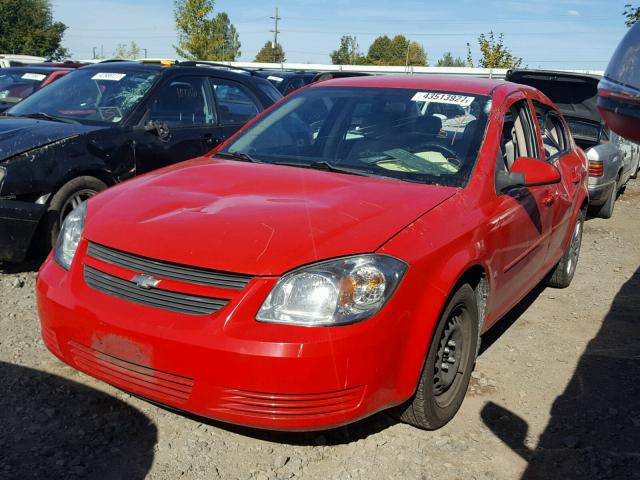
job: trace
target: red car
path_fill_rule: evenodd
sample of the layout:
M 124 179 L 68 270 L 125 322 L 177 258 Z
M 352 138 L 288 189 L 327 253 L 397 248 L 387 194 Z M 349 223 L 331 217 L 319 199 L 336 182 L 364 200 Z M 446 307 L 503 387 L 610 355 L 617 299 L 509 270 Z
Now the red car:
M 51 352 L 71 366 L 122 389 L 175 408 L 232 423 L 278 430 L 319 430 L 342 425 L 392 407 L 402 420 L 430 430 L 449 422 L 462 403 L 479 346 L 479 338 L 542 280 L 555 287 L 568 287 L 576 269 L 587 202 L 587 167 L 584 153 L 575 144 L 561 114 L 545 96 L 530 87 L 500 81 L 414 76 L 375 76 L 330 80 L 301 89 L 258 117 L 209 156 L 159 170 L 107 190 L 79 206 L 65 221 L 56 249 L 41 268 L 36 288 L 44 341 Z

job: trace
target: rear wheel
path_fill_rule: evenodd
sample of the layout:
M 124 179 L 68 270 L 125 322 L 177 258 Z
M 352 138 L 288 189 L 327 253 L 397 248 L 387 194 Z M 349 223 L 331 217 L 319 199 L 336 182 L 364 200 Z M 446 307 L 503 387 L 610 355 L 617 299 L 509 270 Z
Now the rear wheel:
M 442 314 L 433 336 L 416 392 L 410 400 L 395 410 L 399 415 L 400 420 L 423 429 L 432 430 L 442 427 L 452 419 L 460 407 L 466 393 L 475 361 L 478 341 L 478 310 L 475 291 L 466 283 L 454 293 Z
M 581 210 L 576 220 L 570 241 L 561 259 L 551 272 L 546 282 L 548 286 L 556 288 L 565 288 L 569 286 L 574 276 L 578 261 L 581 247 L 582 235 L 585 215 L 583 210 Z
M 107 185 L 102 181 L 94 177 L 86 176 L 81 176 L 73 179 L 62 186 L 53 196 L 50 202 L 43 224 L 44 230 L 41 236 L 43 249 L 47 251 L 54 247 L 63 221 L 70 212 L 84 201 L 101 191 L 107 188 Z

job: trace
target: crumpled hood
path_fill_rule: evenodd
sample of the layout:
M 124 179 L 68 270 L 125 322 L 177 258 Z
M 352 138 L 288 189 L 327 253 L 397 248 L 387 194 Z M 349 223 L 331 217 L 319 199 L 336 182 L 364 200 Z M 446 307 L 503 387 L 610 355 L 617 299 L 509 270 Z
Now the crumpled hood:
M 257 275 L 278 275 L 298 266 L 322 259 L 374 251 L 401 229 L 426 212 L 456 193 L 457 189 L 311 170 L 302 168 L 202 158 L 148 174 L 106 191 L 90 200 L 84 235 L 89 240 L 124 251 L 157 259 L 225 271 Z
M 73 124 L 20 117 L 0 117 L 0 162 L 7 159 L 25 152 L 66 138 L 100 129 L 105 127 Z

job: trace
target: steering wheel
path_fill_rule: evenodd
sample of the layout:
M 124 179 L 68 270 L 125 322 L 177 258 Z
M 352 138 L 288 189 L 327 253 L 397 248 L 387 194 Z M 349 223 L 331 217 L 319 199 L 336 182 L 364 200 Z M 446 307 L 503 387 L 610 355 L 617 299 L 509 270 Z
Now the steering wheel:
M 434 142 L 427 142 L 419 145 L 419 150 L 426 149 L 432 149 L 438 151 L 443 154 L 448 162 L 459 168 L 462 166 L 462 163 L 458 157 L 458 153 L 452 149 L 448 147 L 438 143 Z

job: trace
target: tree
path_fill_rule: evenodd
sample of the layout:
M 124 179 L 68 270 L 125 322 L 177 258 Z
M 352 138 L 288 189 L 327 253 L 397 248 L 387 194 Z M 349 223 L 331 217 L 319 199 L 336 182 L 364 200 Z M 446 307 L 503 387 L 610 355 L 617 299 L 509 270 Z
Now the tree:
M 478 62 L 478 66 L 482 68 L 514 68 L 519 67 L 522 63 L 522 58 L 514 56 L 510 49 L 504 45 L 503 34 L 499 33 L 497 40 L 492 30 L 488 35 L 482 34 L 477 38 L 482 56 Z M 469 44 L 467 44 L 467 62 L 469 66 L 473 67 L 473 62 L 471 54 L 471 49 Z
M 67 26 L 60 22 L 54 22 L 50 0 L 1 0 L 0 5 L 0 52 L 47 57 L 54 60 L 60 60 L 68 57 L 69 51 L 60 45 Z
M 135 59 L 140 58 L 141 54 L 141 50 L 139 46 L 133 41 L 132 41 L 129 46 L 123 43 L 118 44 L 112 58 L 116 59 Z
M 636 22 L 640 21 L 640 7 L 634 7 L 630 4 L 625 4 L 625 9 L 623 13 L 624 17 L 626 18 L 625 23 L 626 26 L 629 27 L 633 26 Z
M 178 46 L 174 46 L 175 50 L 182 57 L 191 60 L 225 60 L 234 61 L 240 54 L 240 43 L 238 34 L 235 28 L 231 23 L 227 14 L 222 12 L 213 17 L 215 0 L 175 0 L 174 7 L 174 13 L 178 35 Z
M 368 61 L 361 52 L 355 36 L 344 35 L 341 38 L 339 47 L 330 54 L 331 59 L 333 64 L 344 65 L 364 64 Z
M 282 47 L 279 43 L 274 45 L 273 41 L 269 41 L 265 43 L 265 44 L 255 57 L 255 62 L 274 63 L 282 63 L 286 61 L 285 57 L 285 53 Z
M 451 52 L 446 52 L 442 57 L 442 58 L 438 60 L 437 65 L 439 67 L 466 67 L 466 62 L 459 57 L 454 58 Z
M 377 65 L 419 65 L 424 66 L 428 65 L 427 57 L 423 47 L 416 42 L 410 41 L 403 35 L 397 35 L 392 39 L 385 35 L 376 38 L 369 48 L 367 56 L 368 62 Z

